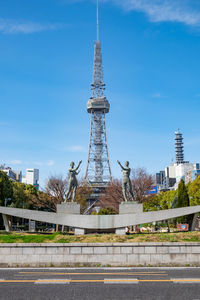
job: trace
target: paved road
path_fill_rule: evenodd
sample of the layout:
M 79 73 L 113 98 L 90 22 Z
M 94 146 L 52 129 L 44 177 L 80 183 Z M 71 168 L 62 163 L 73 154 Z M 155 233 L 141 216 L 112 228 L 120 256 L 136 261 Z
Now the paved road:
M 200 268 L 101 268 L 97 269 L 91 268 L 87 269 L 79 268 L 70 269 L 66 268 L 57 269 L 53 268 L 46 268 L 42 269 L 0 269 L 0 299 L 5 300 L 18 300 L 53 299 L 58 300 L 62 299 L 79 300 L 124 300 L 161 300 L 165 299 L 169 300 L 173 299 L 178 300 L 200 300 Z

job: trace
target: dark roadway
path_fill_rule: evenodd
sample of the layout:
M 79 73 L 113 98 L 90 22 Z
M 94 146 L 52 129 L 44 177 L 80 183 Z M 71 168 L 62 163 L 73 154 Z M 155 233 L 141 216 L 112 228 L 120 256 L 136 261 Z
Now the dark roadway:
M 18 300 L 29 299 L 33 300 L 38 299 L 49 299 L 92 300 L 105 300 L 109 299 L 118 300 L 158 300 L 164 299 L 189 300 L 200 300 L 200 268 L 101 268 L 97 269 L 91 268 L 62 268 L 58 269 L 52 268 L 30 269 L 19 269 L 0 269 L 0 299 L 5 300 L 20 299 Z

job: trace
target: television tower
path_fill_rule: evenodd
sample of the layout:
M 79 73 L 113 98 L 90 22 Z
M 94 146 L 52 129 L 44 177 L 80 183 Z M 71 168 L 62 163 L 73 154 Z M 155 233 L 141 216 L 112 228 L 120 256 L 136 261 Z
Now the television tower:
M 182 133 L 180 133 L 179 128 L 175 133 L 175 143 L 176 159 L 176 163 L 178 164 L 185 163 L 184 160 L 184 149 L 183 140 Z
M 105 187 L 111 179 L 111 171 L 108 150 L 106 129 L 105 114 L 109 112 L 110 105 L 104 94 L 105 86 L 103 82 L 103 68 L 102 63 L 101 44 L 99 40 L 99 13 L 98 0 L 97 1 L 97 39 L 95 43 L 94 50 L 93 81 L 91 85 L 92 95 L 87 104 L 87 112 L 91 114 L 90 131 L 90 136 L 88 158 L 86 170 L 85 178 L 88 182 L 94 186 L 99 187 Z

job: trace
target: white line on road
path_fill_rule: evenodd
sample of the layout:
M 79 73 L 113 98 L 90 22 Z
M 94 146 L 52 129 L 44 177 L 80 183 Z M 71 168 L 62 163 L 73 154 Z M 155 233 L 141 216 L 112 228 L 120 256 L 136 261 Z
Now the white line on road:
M 174 282 L 172 283 L 181 284 L 200 284 L 200 278 L 174 278 L 170 280 Z
M 39 279 L 35 281 L 34 284 L 70 284 L 70 280 L 62 279 Z

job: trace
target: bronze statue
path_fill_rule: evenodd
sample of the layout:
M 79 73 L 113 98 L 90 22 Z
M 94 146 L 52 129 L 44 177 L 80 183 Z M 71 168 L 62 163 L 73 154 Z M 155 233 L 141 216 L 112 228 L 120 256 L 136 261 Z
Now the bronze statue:
M 128 201 L 127 196 L 127 191 L 129 191 L 133 201 L 134 201 L 134 194 L 132 188 L 131 180 L 130 179 L 130 175 L 131 169 L 129 167 L 129 162 L 127 161 L 125 162 L 125 166 L 123 167 L 121 163 L 118 161 L 117 161 L 121 168 L 123 173 L 122 186 L 122 190 L 125 202 L 127 202 Z
M 71 202 L 75 202 L 76 192 L 78 184 L 76 176 L 77 175 L 79 174 L 80 170 L 77 172 L 82 162 L 81 160 L 78 164 L 78 165 L 75 169 L 74 166 L 74 162 L 71 162 L 69 170 L 69 174 L 68 187 L 66 194 L 66 198 L 64 202 L 66 203 L 69 199 L 72 192 L 72 197 Z

